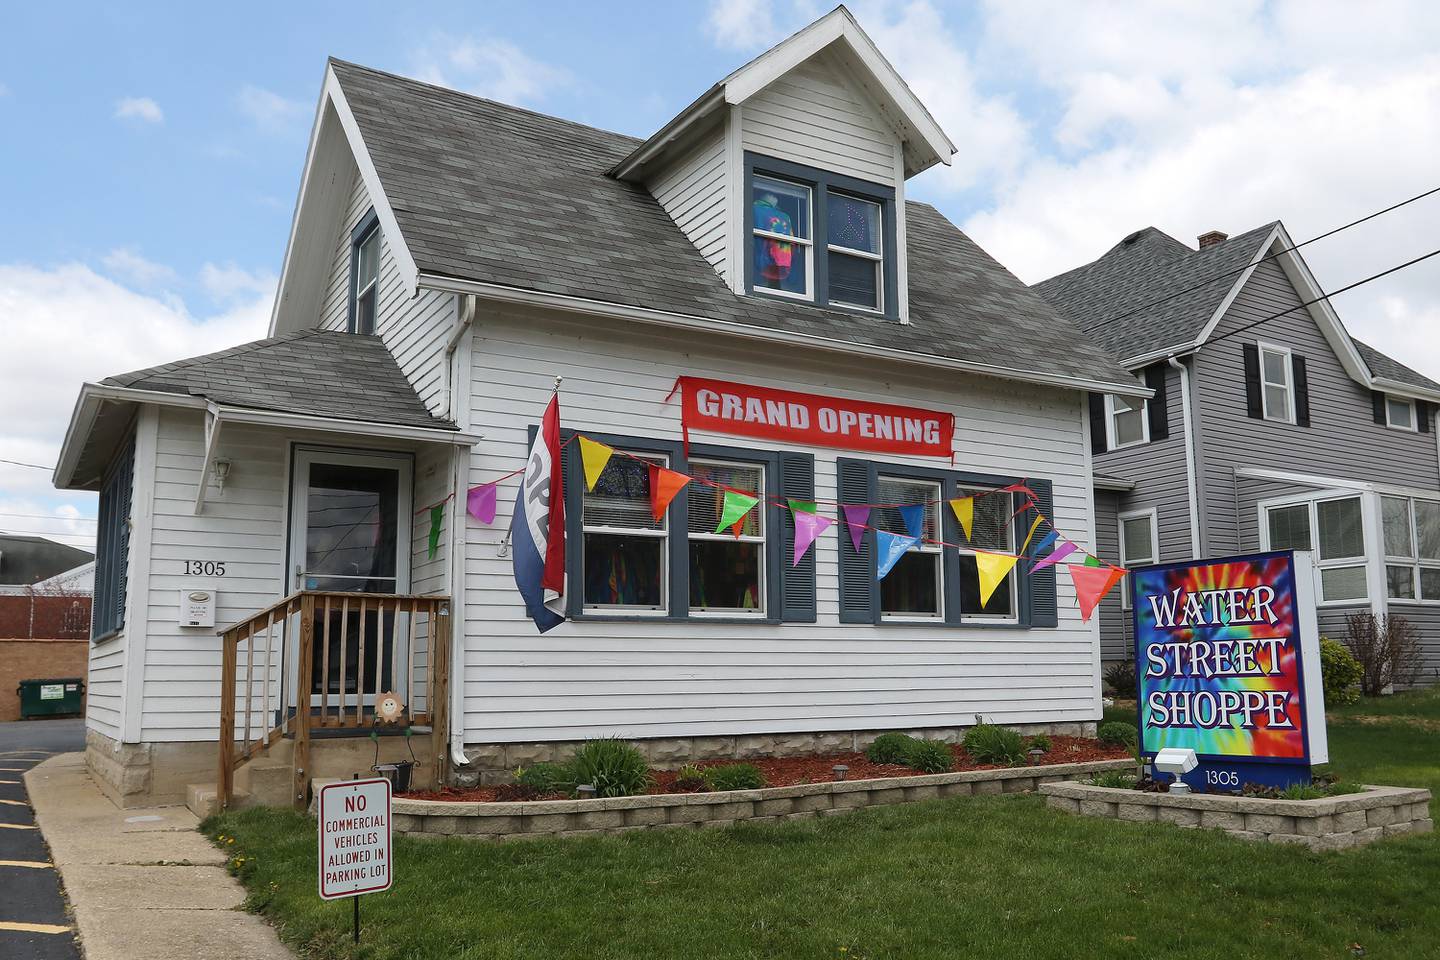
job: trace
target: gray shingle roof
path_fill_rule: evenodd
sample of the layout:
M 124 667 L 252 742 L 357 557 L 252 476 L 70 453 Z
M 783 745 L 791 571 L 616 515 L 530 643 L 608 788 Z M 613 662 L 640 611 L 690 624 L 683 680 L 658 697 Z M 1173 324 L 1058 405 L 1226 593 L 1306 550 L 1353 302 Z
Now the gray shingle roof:
M 1237 272 L 1252 260 L 1277 223 L 1271 223 L 1197 251 L 1151 226 L 1133 233 L 1095 261 L 1033 285 L 1035 290 L 1101 345 L 1124 360 L 1193 342 L 1240 276 Z
M 900 325 L 819 307 L 734 294 L 646 189 L 609 178 L 605 172 L 639 145 L 638 140 L 346 63 L 331 61 L 408 248 L 420 272 L 596 300 L 1037 373 L 1049 373 L 1133 386 L 1134 378 L 929 205 L 908 202 L 910 325 Z
M 431 415 L 379 337 L 318 330 L 303 330 L 251 342 L 214 353 L 107 378 L 105 384 L 155 391 L 202 396 L 219 404 L 343 419 L 455 430 L 454 425 Z
M 1374 376 L 1425 389 L 1440 391 L 1440 384 L 1386 355 L 1367 344 L 1352 337 L 1352 340 L 1366 365 Z

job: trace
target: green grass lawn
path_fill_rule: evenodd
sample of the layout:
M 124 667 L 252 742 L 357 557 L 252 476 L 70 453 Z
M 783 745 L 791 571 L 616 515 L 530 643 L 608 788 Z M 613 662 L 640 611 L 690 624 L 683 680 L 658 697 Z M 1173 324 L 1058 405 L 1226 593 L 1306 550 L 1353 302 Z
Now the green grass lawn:
M 1051 812 L 1037 796 L 945 800 L 868 810 L 837 818 L 711 831 L 674 830 L 578 840 L 536 840 L 505 843 L 397 838 L 396 883 L 390 892 L 364 897 L 362 945 L 350 946 L 350 903 L 321 903 L 316 893 L 316 838 L 313 820 L 287 812 L 251 810 L 206 822 L 209 833 L 231 836 L 252 907 L 277 924 L 284 939 L 308 958 L 832 958 L 1234 958 L 1350 958 L 1357 942 L 1371 959 L 1440 957 L 1440 835 L 1396 838 L 1362 850 L 1325 854 L 1235 840 L 1213 832 L 1081 818 Z M 1370 724 L 1345 720 L 1331 724 L 1332 771 L 1347 779 L 1440 789 L 1440 735 L 1399 719 Z

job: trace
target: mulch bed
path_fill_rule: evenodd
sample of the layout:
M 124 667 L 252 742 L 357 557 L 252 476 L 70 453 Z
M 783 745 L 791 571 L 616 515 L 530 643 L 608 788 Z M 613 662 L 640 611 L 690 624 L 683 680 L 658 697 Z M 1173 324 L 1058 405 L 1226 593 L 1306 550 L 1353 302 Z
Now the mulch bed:
M 835 777 L 832 768 L 839 763 L 848 766 L 846 780 L 922 776 L 922 772 L 902 765 L 873 763 L 862 753 L 833 754 L 776 758 L 758 758 L 744 761 L 724 760 L 706 761 L 695 764 L 702 768 L 722 766 L 737 762 L 751 763 L 763 772 L 767 786 L 776 787 L 833 781 Z M 1050 735 L 1051 749 L 1035 766 L 1087 762 L 1130 757 L 1127 748 L 1108 745 L 1090 738 Z M 408 799 L 481 802 L 570 799 L 567 794 L 526 797 L 515 796 L 513 788 L 489 786 L 471 788 L 447 787 L 437 791 L 413 792 L 400 795 Z M 955 760 L 951 772 L 993 769 L 1001 769 L 1003 765 L 975 763 L 960 745 L 951 745 Z M 675 789 L 676 771 L 654 771 L 650 795 L 660 795 L 686 791 Z

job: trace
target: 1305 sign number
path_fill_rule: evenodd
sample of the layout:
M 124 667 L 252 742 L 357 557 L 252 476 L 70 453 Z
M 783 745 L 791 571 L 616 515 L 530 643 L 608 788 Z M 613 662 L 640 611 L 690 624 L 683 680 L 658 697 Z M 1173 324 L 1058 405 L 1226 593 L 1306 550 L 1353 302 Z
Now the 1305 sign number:
M 218 561 L 184 560 L 185 569 L 184 574 L 188 576 L 206 576 L 221 577 L 225 576 L 225 561 Z

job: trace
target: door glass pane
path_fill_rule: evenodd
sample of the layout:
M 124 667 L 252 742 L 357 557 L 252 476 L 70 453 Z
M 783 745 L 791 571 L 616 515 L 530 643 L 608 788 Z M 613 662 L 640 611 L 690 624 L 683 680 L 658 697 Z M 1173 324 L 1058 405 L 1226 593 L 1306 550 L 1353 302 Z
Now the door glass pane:
M 1385 548 L 1386 555 L 1391 556 L 1408 558 L 1413 556 L 1410 540 L 1410 512 L 1409 501 L 1403 498 L 1383 497 L 1381 503 Z
M 1268 511 L 1270 550 L 1312 550 L 1309 507 L 1306 503 L 1292 506 L 1273 508 Z
M 396 593 L 399 470 L 395 469 L 344 464 L 311 463 L 307 498 L 305 588 L 313 590 L 382 593 Z
M 1323 501 L 1316 505 L 1319 530 L 1319 556 L 1323 560 L 1364 556 L 1364 546 L 1361 505 L 1359 498 L 1349 498 L 1340 500 Z

